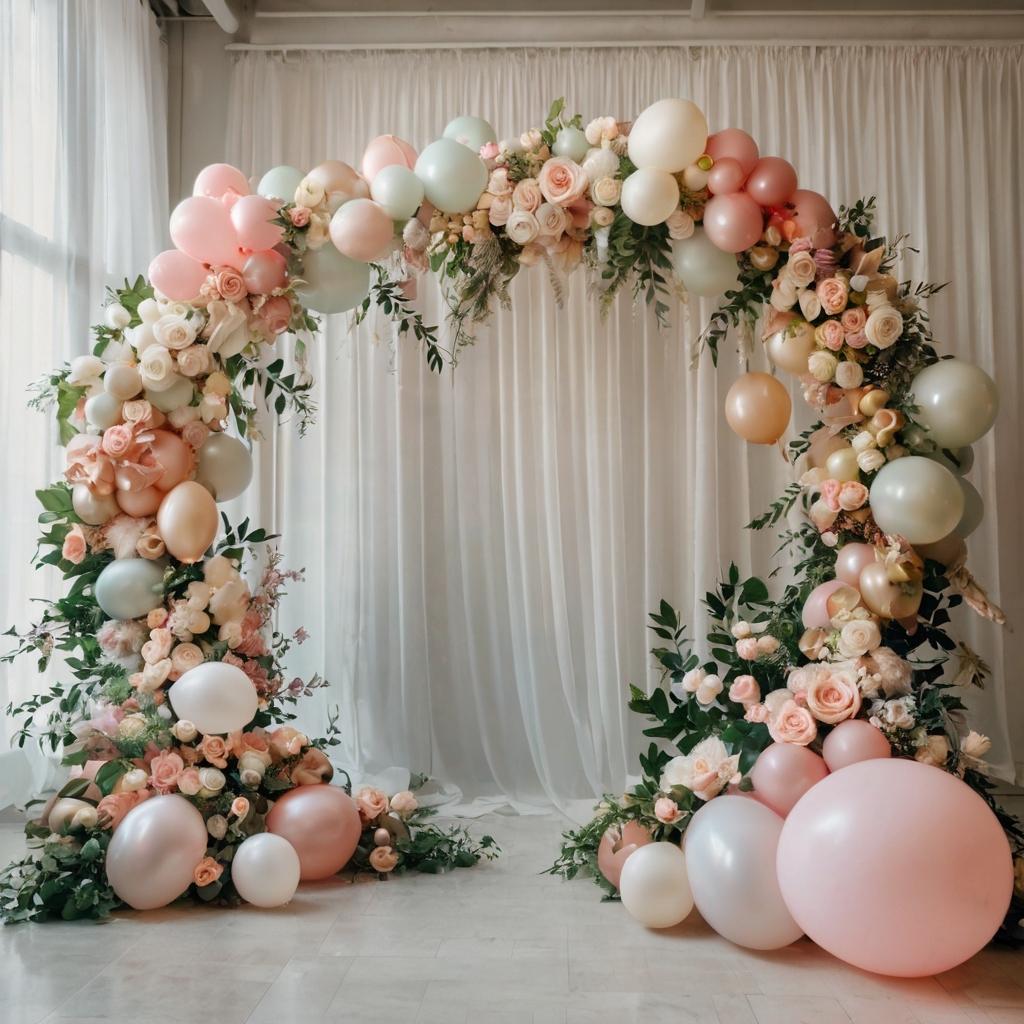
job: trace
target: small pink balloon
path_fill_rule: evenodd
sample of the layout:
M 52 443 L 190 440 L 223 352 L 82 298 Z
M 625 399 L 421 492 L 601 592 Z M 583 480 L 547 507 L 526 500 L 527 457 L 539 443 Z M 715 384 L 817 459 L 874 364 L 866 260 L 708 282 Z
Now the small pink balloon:
M 837 218 L 827 199 L 818 193 L 810 190 L 797 189 L 787 201 L 794 208 L 790 216 L 796 225 L 796 238 L 809 237 L 814 248 L 829 248 L 836 244 L 837 236 Z
M 230 217 L 237 233 L 239 247 L 248 254 L 254 252 L 271 249 L 283 240 L 284 230 L 281 225 L 273 223 L 280 215 L 274 203 L 260 195 L 248 195 L 238 199 L 231 208 Z
M 197 297 L 208 275 L 208 269 L 200 262 L 179 249 L 163 251 L 152 260 L 149 269 L 149 279 L 154 288 L 171 300 L 187 302 Z
M 248 291 L 252 294 L 268 295 L 275 289 L 284 287 L 288 280 L 287 260 L 277 251 L 271 250 L 253 253 L 247 260 L 242 272 L 243 280 Z
M 609 829 L 602 838 L 598 850 L 598 865 L 602 875 L 618 889 L 622 870 L 626 860 L 638 847 L 648 845 L 653 841 L 648 831 L 639 823 L 630 821 L 619 829 Z M 617 832 L 620 838 L 614 837 Z
M 330 235 L 337 249 L 344 255 L 352 259 L 367 263 L 375 262 L 387 253 L 394 235 L 394 225 L 391 219 L 379 204 L 370 199 L 354 199 L 340 207 L 331 220 Z
M 827 608 L 827 602 L 829 597 L 842 586 L 847 585 L 842 580 L 834 579 L 821 584 L 810 593 L 803 607 L 802 614 L 802 621 L 806 629 L 819 628 L 823 629 L 829 626 L 831 617 Z
M 341 787 L 327 784 L 311 784 L 288 791 L 278 798 L 266 818 L 267 830 L 288 840 L 299 855 L 302 882 L 328 878 L 342 869 L 356 850 L 361 834 L 362 827 L 356 805 Z
M 237 197 L 249 195 L 251 191 L 248 181 L 242 172 L 231 165 L 221 163 L 209 165 L 200 172 L 194 183 L 193 196 L 204 196 L 220 200 L 226 197 Z
M 751 172 L 759 157 L 759 151 L 755 140 L 743 130 L 734 128 L 727 128 L 708 137 L 705 151 L 716 163 L 725 158 L 731 158 L 739 163 L 745 176 Z
M 840 581 L 854 587 L 859 586 L 860 572 L 867 565 L 876 563 L 875 546 L 859 543 L 847 543 L 838 552 L 835 569 L 836 578 Z
M 235 265 L 240 255 L 237 233 L 228 210 L 219 200 L 206 196 L 194 196 L 181 201 L 170 217 L 170 235 L 176 247 L 201 262 L 213 266 Z
M 712 197 L 706 205 L 703 222 L 706 234 L 713 244 L 724 251 L 734 253 L 745 251 L 757 243 L 763 231 L 763 217 L 761 207 L 743 191 Z
M 164 467 L 164 472 L 154 485 L 160 491 L 167 492 L 183 480 L 195 466 L 195 458 L 193 452 L 177 433 L 165 430 L 154 430 L 151 445 L 152 452 L 158 463 Z
M 762 157 L 757 161 L 748 178 L 746 185 L 746 192 L 763 207 L 777 207 L 787 202 L 797 189 L 797 174 L 790 162 L 778 157 Z
M 725 157 L 715 162 L 709 173 L 708 182 L 708 190 L 715 195 L 731 194 L 737 192 L 743 185 L 745 177 L 741 164 L 736 160 L 730 157 Z
M 153 485 L 142 489 L 134 491 L 119 489 L 115 492 L 117 503 L 123 512 L 135 518 L 139 518 L 155 514 L 158 510 L 165 496 L 165 492 L 159 490 Z
M 824 759 L 804 746 L 790 743 L 774 743 L 760 753 L 750 775 L 756 791 L 763 802 L 781 816 L 785 818 L 805 793 L 830 773 Z
M 361 167 L 363 177 L 370 185 L 377 173 L 385 166 L 396 165 L 404 166 L 411 170 L 416 167 L 417 153 L 410 144 L 392 135 L 383 135 L 371 141 L 364 152 Z
M 850 719 L 835 726 L 828 734 L 824 741 L 822 755 L 831 773 L 848 766 L 865 760 L 891 757 L 891 746 L 884 734 L 866 721 L 858 719 Z

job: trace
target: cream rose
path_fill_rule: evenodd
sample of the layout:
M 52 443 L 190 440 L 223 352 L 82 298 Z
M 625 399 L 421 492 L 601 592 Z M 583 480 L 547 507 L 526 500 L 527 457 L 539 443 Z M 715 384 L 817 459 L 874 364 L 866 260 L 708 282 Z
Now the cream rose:
M 592 183 L 590 195 L 592 200 L 599 206 L 612 207 L 618 204 L 621 198 L 622 182 L 616 178 L 606 177 Z
M 177 366 L 179 373 L 189 377 L 199 376 L 212 370 L 212 360 L 207 345 L 191 345 L 179 351 L 177 358 Z
M 780 743 L 791 743 L 805 746 L 813 741 L 817 734 L 817 726 L 810 712 L 790 699 L 783 702 L 780 708 L 768 721 L 769 733 L 774 741 Z
M 682 680 L 682 687 L 685 692 L 691 693 L 695 693 L 701 685 L 708 674 L 703 668 L 698 667 L 685 673 Z
M 491 225 L 498 227 L 506 225 L 513 211 L 512 202 L 510 196 L 495 197 L 488 211 L 488 218 Z
M 814 291 L 810 289 L 804 289 L 798 293 L 798 302 L 801 313 L 805 320 L 809 322 L 817 318 L 821 312 L 821 303 Z
M 507 197 L 512 195 L 513 187 L 508 178 L 508 171 L 507 167 L 501 166 L 491 172 L 486 190 L 487 192 L 496 197 Z
M 709 674 L 703 680 L 695 692 L 695 697 L 698 703 L 705 706 L 714 703 L 719 693 L 723 691 L 724 685 L 720 677 L 714 674 Z
M 592 212 L 592 218 L 595 225 L 599 228 L 607 228 L 614 222 L 614 212 L 609 208 L 600 206 L 596 206 Z M 607 238 L 605 241 L 605 250 L 607 253 Z
M 817 266 L 811 253 L 807 251 L 801 251 L 790 255 L 786 268 L 787 276 L 796 288 L 805 288 L 814 281 L 817 271 Z
M 866 473 L 874 472 L 887 462 L 886 454 L 876 448 L 869 448 L 859 452 L 857 456 L 857 463 L 860 470 Z
M 939 734 L 926 735 L 925 742 L 915 750 L 915 760 L 921 763 L 937 767 L 942 767 L 948 758 L 950 751 L 950 745 L 945 735 Z
M 829 724 L 834 724 L 856 715 L 861 706 L 861 696 L 857 674 L 854 670 L 820 666 L 816 671 L 806 690 L 806 707 L 817 720 Z
M 207 767 L 199 769 L 199 779 L 202 790 L 206 790 L 211 794 L 219 793 L 224 787 L 226 783 L 226 779 L 223 773 L 217 767 Z
M 587 176 L 580 165 L 566 157 L 553 157 L 545 162 L 537 179 L 541 191 L 550 204 L 562 207 L 570 205 L 584 196 L 588 183 Z
M 693 235 L 695 228 L 694 219 L 679 206 L 670 216 L 666 222 L 669 236 L 671 240 L 681 240 L 689 238 Z
M 168 349 L 181 350 L 191 345 L 196 338 L 196 331 L 192 321 L 183 316 L 164 315 L 153 326 L 153 333 L 158 343 Z
M 890 305 L 884 304 L 875 309 L 868 318 L 864 328 L 864 333 L 869 343 L 880 349 L 886 349 L 892 346 L 899 338 L 903 331 L 903 320 L 901 314 Z
M 180 643 L 171 651 L 172 670 L 180 675 L 204 663 L 204 656 L 202 650 L 196 645 L 192 643 Z
M 296 205 L 312 209 L 316 208 L 325 198 L 325 190 L 323 184 L 317 179 L 310 177 L 305 177 L 300 182 L 293 197 Z
M 198 729 L 190 720 L 180 719 L 171 729 L 172 734 L 182 743 L 188 743 L 195 739 L 198 734 Z
M 540 207 L 544 200 L 543 195 L 535 179 L 528 178 L 522 180 L 516 185 L 512 195 L 513 206 L 517 210 L 524 210 L 533 214 Z
M 700 799 L 706 800 L 715 796 L 732 781 L 738 781 L 739 771 L 739 754 L 729 755 L 724 743 L 717 736 L 711 736 L 697 744 L 690 754 L 674 758 L 665 765 L 659 784 L 660 789 L 667 792 L 677 785 L 689 789 Z
M 818 350 L 812 353 L 808 360 L 808 370 L 815 379 L 823 383 L 833 381 L 839 361 L 831 352 Z
M 570 226 L 571 219 L 564 209 L 559 206 L 549 203 L 543 203 L 535 214 L 541 236 L 557 238 Z
M 771 655 L 777 652 L 780 646 L 778 639 L 770 635 L 766 635 L 759 638 L 757 642 L 759 652 L 766 655 Z
M 510 216 L 505 226 L 508 237 L 514 242 L 521 245 L 526 245 L 534 241 L 540 235 L 540 226 L 534 214 L 525 209 L 516 209 Z
M 839 651 L 842 656 L 847 659 L 856 659 L 877 648 L 881 643 L 881 634 L 878 624 L 873 620 L 854 620 L 845 624 L 840 632 Z
M 408 791 L 402 791 L 394 795 L 391 799 L 390 803 L 392 812 L 404 818 L 418 809 L 419 805 L 414 795 Z
M 140 359 L 139 369 L 141 374 L 144 387 L 154 391 L 165 391 L 179 378 L 175 371 L 175 366 L 173 357 L 169 350 L 159 345 L 153 345 L 146 349 Z
M 836 366 L 835 379 L 837 386 L 846 389 L 858 388 L 863 383 L 864 375 L 861 365 L 855 361 L 843 360 Z

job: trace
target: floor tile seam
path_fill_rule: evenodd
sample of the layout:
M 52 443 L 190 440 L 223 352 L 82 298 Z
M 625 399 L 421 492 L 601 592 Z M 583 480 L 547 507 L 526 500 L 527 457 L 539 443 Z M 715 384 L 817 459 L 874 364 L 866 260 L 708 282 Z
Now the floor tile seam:
M 328 1008 L 336 997 L 338 992 L 356 957 L 347 957 L 348 962 L 341 974 L 336 985 L 331 992 L 330 998 L 327 1003 Z M 247 1022 L 254 1017 L 260 1005 L 267 997 L 270 993 L 273 983 L 272 983 L 263 994 L 246 1019 Z M 322 1020 L 326 1015 L 326 1008 L 324 1013 L 319 1016 Z M 308 1016 L 307 1019 L 314 1019 Z M 291 963 L 291 959 L 287 962 Z

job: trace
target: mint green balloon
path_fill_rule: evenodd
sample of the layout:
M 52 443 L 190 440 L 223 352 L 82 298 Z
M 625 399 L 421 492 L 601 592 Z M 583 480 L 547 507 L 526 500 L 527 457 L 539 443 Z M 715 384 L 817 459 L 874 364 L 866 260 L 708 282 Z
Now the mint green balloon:
M 424 184 L 426 198 L 434 207 L 446 213 L 467 213 L 474 209 L 488 182 L 488 172 L 482 160 L 467 146 L 448 138 L 443 138 L 430 144 L 422 151 L 416 163 L 415 174 Z
M 257 193 L 266 198 L 274 198 L 288 202 L 292 202 L 298 186 L 305 176 L 304 172 L 294 167 L 287 165 L 281 165 L 270 170 L 262 177 L 257 188 Z
M 474 154 L 478 154 L 480 150 L 486 143 L 497 143 L 497 137 L 494 129 L 488 122 L 481 118 L 468 115 L 455 118 L 447 125 L 442 134 L 443 138 L 458 141 L 472 150 Z
M 574 127 L 568 126 L 560 129 L 557 134 L 551 152 L 556 156 L 569 158 L 578 163 L 582 162 L 591 147 L 583 131 Z
M 110 619 L 121 620 L 140 618 L 161 605 L 164 599 L 163 588 L 164 565 L 144 558 L 123 558 L 110 563 L 102 570 L 95 583 L 94 591 L 97 602 L 102 610 Z
M 378 171 L 371 185 L 371 196 L 385 211 L 393 221 L 404 221 L 414 216 L 424 199 L 425 192 L 423 183 L 412 170 L 400 165 L 388 165 Z
M 353 309 L 363 301 L 369 293 L 370 281 L 370 269 L 369 264 L 354 260 L 340 253 L 331 242 L 327 242 L 318 250 L 307 250 L 304 256 L 304 268 L 301 276 L 303 283 L 295 283 L 295 293 L 304 306 L 323 314 L 338 313 Z
M 703 227 L 696 225 L 693 235 L 688 238 L 674 241 L 672 245 L 672 259 L 676 272 L 689 291 L 697 296 L 712 297 L 723 295 L 726 291 L 738 289 L 738 266 L 735 256 L 720 249 L 709 240 Z

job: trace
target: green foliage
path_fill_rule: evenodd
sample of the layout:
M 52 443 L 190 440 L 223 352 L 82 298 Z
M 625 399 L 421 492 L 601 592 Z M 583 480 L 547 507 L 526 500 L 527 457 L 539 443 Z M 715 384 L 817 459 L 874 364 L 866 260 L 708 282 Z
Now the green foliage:
M 485 835 L 478 841 L 473 838 L 465 827 L 454 826 L 444 829 L 429 824 L 414 829 L 409 838 L 398 838 L 395 845 L 400 858 L 397 871 L 417 870 L 426 873 L 441 873 L 459 867 L 473 867 L 482 859 L 495 859 L 501 851 L 493 837 Z
M 601 273 L 603 283 L 602 312 L 606 313 L 617 294 L 627 282 L 632 281 L 634 303 L 642 294 L 647 305 L 653 307 L 660 329 L 667 329 L 669 307 L 661 296 L 669 296 L 669 282 L 673 279 L 674 269 L 671 257 L 671 242 L 666 224 L 647 227 L 632 222 L 619 206 L 609 230 L 608 243 L 608 260 Z
M 437 326 L 426 326 L 421 314 L 414 312 L 402 293 L 400 284 L 388 280 L 385 269 L 374 264 L 377 280 L 371 288 L 370 293 L 361 305 L 357 314 L 357 323 L 367 316 L 372 302 L 380 307 L 396 323 L 398 336 L 411 333 L 417 342 L 425 346 L 427 362 L 431 370 L 440 373 L 445 363 L 443 351 L 437 337 Z
M 545 123 L 545 128 L 540 132 L 543 141 L 549 148 L 553 146 L 559 130 L 563 127 L 570 127 L 581 128 L 582 115 L 578 113 L 567 119 L 565 115 L 565 103 L 564 98 L 559 98 L 553 102 Z

